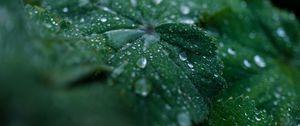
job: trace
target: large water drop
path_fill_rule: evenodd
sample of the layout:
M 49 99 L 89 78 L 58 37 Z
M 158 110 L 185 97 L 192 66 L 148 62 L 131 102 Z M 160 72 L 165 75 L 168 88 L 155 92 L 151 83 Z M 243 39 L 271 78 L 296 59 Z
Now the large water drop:
M 180 60 L 185 61 L 187 60 L 187 54 L 184 52 L 180 53 L 179 56 Z
M 145 68 L 147 64 L 147 59 L 144 57 L 142 57 L 138 59 L 136 63 L 137 66 L 141 68 Z
M 191 126 L 191 120 L 190 116 L 188 112 L 180 112 L 177 116 L 177 121 L 179 125 L 180 126 Z
M 142 78 L 138 80 L 134 83 L 134 89 L 136 94 L 140 95 L 145 97 L 146 96 L 150 93 L 151 89 L 152 88 L 150 83 L 144 78 Z
M 266 64 L 262 57 L 261 57 L 258 55 L 257 54 L 254 58 L 255 63 L 260 67 L 266 67 Z

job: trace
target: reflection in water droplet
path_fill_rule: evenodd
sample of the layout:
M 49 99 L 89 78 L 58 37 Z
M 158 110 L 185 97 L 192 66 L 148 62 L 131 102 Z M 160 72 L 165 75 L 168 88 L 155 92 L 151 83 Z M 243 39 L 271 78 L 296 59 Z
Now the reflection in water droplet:
M 135 84 L 134 85 L 135 93 L 137 94 L 145 97 L 146 96 L 150 93 L 151 89 L 152 88 L 150 83 L 144 78 L 140 78 L 142 79 L 137 80 Z
M 141 58 L 137 60 L 136 65 L 141 68 L 145 68 L 147 64 L 147 59 L 145 57 L 141 57 Z
M 191 126 L 191 120 L 190 116 L 188 112 L 182 112 L 178 114 L 177 117 L 177 121 L 179 125 L 180 126 Z
M 247 67 L 249 67 L 247 68 L 251 67 L 251 65 L 249 61 L 245 59 L 244 61 L 243 59 L 243 64 Z
M 266 67 L 266 64 L 264 60 L 258 55 L 257 54 L 254 58 L 255 63 L 260 67 Z
M 180 53 L 179 56 L 180 60 L 185 61 L 187 60 L 187 54 L 184 52 Z

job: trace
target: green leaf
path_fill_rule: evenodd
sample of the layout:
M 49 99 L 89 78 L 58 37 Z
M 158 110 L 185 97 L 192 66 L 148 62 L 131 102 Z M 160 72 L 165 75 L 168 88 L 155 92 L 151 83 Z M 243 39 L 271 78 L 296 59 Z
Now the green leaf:
M 127 126 L 142 125 L 157 126 L 172 125 L 176 126 L 211 125 L 299 125 L 300 119 L 300 88 L 299 84 L 300 66 L 300 27 L 299 22 L 294 15 L 274 8 L 269 1 L 251 0 L 116 0 L 21 0 L 16 1 L 2 0 L 0 4 L 0 100 L 0 125 L 56 125 L 60 126 L 70 125 L 87 126 L 102 125 L 115 126 L 122 125 Z
M 228 2 L 227 7 L 213 14 L 209 15 L 203 19 L 207 24 L 207 29 L 211 31 L 219 40 L 219 55 L 224 62 L 224 76 L 228 83 L 228 87 L 213 104 L 211 108 L 213 113 L 208 122 L 213 125 L 223 125 L 223 121 L 231 125 L 297 125 L 300 119 L 293 113 L 299 113 L 299 79 L 294 75 L 299 76 L 298 54 L 299 42 L 299 24 L 294 15 L 283 12 L 271 6 L 270 1 L 257 1 L 259 0 L 249 1 L 244 1 Z M 262 119 L 253 121 L 247 117 L 256 117 L 256 113 L 261 113 L 265 113 Z M 254 100 L 249 106 L 245 106 L 250 100 Z M 224 113 L 220 113 L 221 110 L 228 110 Z M 244 106 L 236 110 L 236 106 Z M 232 100 L 224 100 L 229 98 Z M 243 114 L 245 112 L 247 116 Z
M 28 43 L 31 48 L 28 56 L 20 56 L 31 59 L 31 55 L 35 55 L 35 59 L 29 62 L 27 68 L 32 68 L 25 71 L 29 77 L 22 80 L 31 88 L 27 90 L 33 93 L 25 95 L 26 90 L 16 94 L 16 100 L 24 98 L 19 104 L 31 102 L 28 97 L 41 94 L 42 98 L 34 97 L 38 101 L 43 98 L 42 103 L 30 104 L 23 107 L 12 107 L 12 110 L 23 109 L 30 110 L 32 114 L 15 114 L 16 118 L 11 122 L 27 116 L 31 118 L 21 123 L 32 125 L 141 125 L 174 125 L 187 126 L 199 123 L 206 119 L 208 114 L 208 101 L 221 89 L 225 86 L 222 76 L 222 64 L 217 57 L 214 39 L 210 37 L 202 30 L 195 25 L 201 8 L 196 6 L 197 1 L 186 2 L 181 0 L 171 1 L 98 1 L 61 1 L 45 0 L 37 4 L 31 1 L 26 1 L 25 10 L 29 18 L 26 20 L 30 31 Z M 8 92 L 19 92 L 19 88 L 13 88 Z M 8 80 L 16 85 L 21 82 Z M 42 114 L 46 115 L 44 119 L 38 116 Z M 7 106 L 15 104 L 8 101 Z M 22 59 L 19 65 L 25 64 Z M 13 69 L 9 66 L 5 71 Z M 20 74 L 15 77 L 23 76 Z

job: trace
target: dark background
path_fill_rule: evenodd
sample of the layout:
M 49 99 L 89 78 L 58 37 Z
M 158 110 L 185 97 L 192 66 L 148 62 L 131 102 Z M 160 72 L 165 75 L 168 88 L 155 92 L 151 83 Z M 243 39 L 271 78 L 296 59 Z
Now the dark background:
M 272 0 L 273 4 L 278 7 L 282 9 L 287 10 L 291 12 L 295 13 L 299 20 L 300 18 L 300 10 L 299 12 L 300 6 L 300 0 Z

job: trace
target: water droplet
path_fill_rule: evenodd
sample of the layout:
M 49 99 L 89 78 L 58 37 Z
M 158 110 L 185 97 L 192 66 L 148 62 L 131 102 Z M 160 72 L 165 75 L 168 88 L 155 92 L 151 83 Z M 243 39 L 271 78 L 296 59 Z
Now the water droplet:
M 65 7 L 65 9 L 64 7 L 62 11 L 65 13 L 66 13 L 68 12 L 68 8 Z
M 141 68 L 145 68 L 147 64 L 147 59 L 145 57 L 141 57 L 143 58 L 138 59 L 136 63 L 137 66 Z
M 179 125 L 180 126 L 191 126 L 191 120 L 190 116 L 188 112 L 182 112 L 178 114 L 177 117 L 177 121 Z
M 105 18 L 101 18 L 100 21 L 103 22 L 107 22 L 107 19 Z
M 181 5 L 180 8 L 180 12 L 185 15 L 186 15 L 190 13 L 190 8 L 189 7 L 185 5 Z
M 264 60 L 258 55 L 257 54 L 254 58 L 255 63 L 260 67 L 266 67 L 266 64 Z
M 215 76 L 216 78 L 220 76 L 216 74 L 214 74 L 214 78 Z
M 227 52 L 231 55 L 236 55 L 236 53 L 233 49 L 229 48 L 228 48 Z
M 130 0 L 132 6 L 135 7 L 137 6 L 137 0 Z
M 286 37 L 286 33 L 283 28 L 282 29 L 281 27 L 277 29 L 276 32 L 279 37 Z
M 183 18 L 178 21 L 185 24 L 194 24 L 195 23 L 193 19 L 187 18 Z
M 164 0 L 153 0 L 153 4 L 154 2 L 157 6 L 158 5 Z
M 181 89 L 179 89 L 176 91 L 180 94 L 182 94 L 182 93 Z
M 146 96 L 150 93 L 151 89 L 152 88 L 150 83 L 144 78 L 140 78 L 142 79 L 137 80 L 135 84 L 134 85 L 135 93 L 145 97 Z
M 275 92 L 274 94 L 275 98 L 280 98 L 281 96 L 279 93 Z
M 171 110 L 172 109 L 170 105 L 166 104 L 165 107 L 167 110 Z
M 188 67 L 193 68 L 194 67 L 193 64 L 189 63 L 188 62 Z
M 185 61 L 187 60 L 187 54 L 184 52 L 180 53 L 179 56 L 180 60 Z
M 251 92 L 251 88 L 246 88 L 247 93 L 248 92 Z
M 255 116 L 255 118 L 257 121 L 261 121 L 261 119 L 259 117 Z
M 219 45 L 222 49 L 224 47 L 224 43 L 222 42 L 220 42 Z
M 120 18 L 118 17 L 114 17 L 115 20 L 120 20 Z
M 85 22 L 85 20 L 86 19 L 82 18 L 80 20 L 81 23 Z
M 249 38 L 252 39 L 256 38 L 256 33 L 252 32 L 250 33 L 249 34 Z
M 277 106 L 279 102 L 278 101 L 274 101 L 273 104 L 273 105 Z
M 247 68 L 251 67 L 251 65 L 249 61 L 245 59 L 244 61 L 243 59 L 243 64 L 247 67 L 249 67 Z

